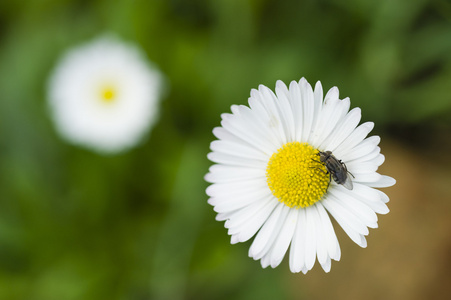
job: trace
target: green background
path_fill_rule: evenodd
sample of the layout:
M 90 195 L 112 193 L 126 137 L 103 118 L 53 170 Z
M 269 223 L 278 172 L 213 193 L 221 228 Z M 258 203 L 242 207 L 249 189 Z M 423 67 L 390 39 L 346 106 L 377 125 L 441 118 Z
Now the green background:
M 381 150 L 395 166 L 388 175 L 394 176 L 406 168 L 401 163 L 409 151 L 407 167 L 421 161 L 435 161 L 436 166 L 449 166 L 451 93 L 451 2 L 443 0 L 407 0 L 357 1 L 325 0 L 293 1 L 255 0 L 65 1 L 48 0 L 12 1 L 1 0 L 0 5 L 0 299 L 66 300 L 71 299 L 300 299 L 317 295 L 315 291 L 308 292 L 310 275 L 327 280 L 317 262 L 312 275 L 290 274 L 286 260 L 276 269 L 263 269 L 246 254 L 251 242 L 231 246 L 223 224 L 214 220 L 215 214 L 207 202 L 203 177 L 211 163 L 206 158 L 214 127 L 219 125 L 221 113 L 229 111 L 232 104 L 246 104 L 251 89 L 263 84 L 273 89 L 278 79 L 287 83 L 305 76 L 312 85 L 320 79 L 325 90 L 339 86 L 341 98 L 350 97 L 352 107 L 362 107 L 362 121 L 375 121 L 375 130 L 396 154 Z M 105 156 L 65 143 L 57 134 L 49 115 L 46 100 L 46 86 L 51 71 L 64 51 L 106 33 L 114 33 L 125 41 L 140 45 L 149 59 L 164 73 L 166 85 L 159 120 L 146 139 L 127 153 Z M 350 273 L 343 250 L 343 262 L 333 262 L 331 273 L 346 277 Z M 325 284 L 338 297 L 347 291 Z M 340 243 L 352 248 L 350 239 L 339 234 Z M 446 168 L 440 178 L 450 178 Z M 400 254 L 395 244 L 389 251 Z M 416 177 L 420 182 L 426 176 L 419 173 Z M 403 178 L 396 177 L 401 188 Z M 402 200 L 403 189 L 397 193 Z M 370 239 L 369 248 L 376 246 Z

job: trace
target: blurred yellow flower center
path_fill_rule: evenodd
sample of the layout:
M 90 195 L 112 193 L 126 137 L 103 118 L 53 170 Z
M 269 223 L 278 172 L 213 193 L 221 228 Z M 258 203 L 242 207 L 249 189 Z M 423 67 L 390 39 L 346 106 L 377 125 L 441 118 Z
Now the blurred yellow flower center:
M 101 91 L 101 101 L 104 103 L 111 103 L 115 101 L 116 100 L 117 92 L 115 88 L 111 86 L 105 86 Z
M 324 165 L 319 162 L 318 150 L 307 143 L 292 142 L 284 145 L 273 154 L 268 163 L 266 173 L 268 185 L 275 197 L 281 202 L 290 207 L 302 208 L 310 206 L 321 199 L 326 192 L 329 181 L 329 175 Z

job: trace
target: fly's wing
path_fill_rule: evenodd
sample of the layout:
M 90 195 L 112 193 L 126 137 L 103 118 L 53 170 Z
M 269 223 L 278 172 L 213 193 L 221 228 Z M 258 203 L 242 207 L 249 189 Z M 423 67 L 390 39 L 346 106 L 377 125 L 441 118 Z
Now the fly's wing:
M 353 185 L 351 180 L 349 176 L 348 176 L 345 181 L 342 185 L 349 190 L 352 190 L 353 189 Z

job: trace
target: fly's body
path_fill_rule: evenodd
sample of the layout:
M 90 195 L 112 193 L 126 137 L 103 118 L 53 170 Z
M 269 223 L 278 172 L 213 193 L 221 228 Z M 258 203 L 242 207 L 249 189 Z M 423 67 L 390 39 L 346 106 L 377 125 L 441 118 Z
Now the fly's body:
M 327 151 L 323 152 L 320 151 L 318 154 L 320 158 L 320 162 L 325 166 L 331 177 L 336 183 L 342 185 L 349 190 L 353 190 L 353 185 L 351 179 L 349 175 L 353 176 L 347 169 L 346 165 L 342 161 L 337 159 L 332 153 L 331 151 Z

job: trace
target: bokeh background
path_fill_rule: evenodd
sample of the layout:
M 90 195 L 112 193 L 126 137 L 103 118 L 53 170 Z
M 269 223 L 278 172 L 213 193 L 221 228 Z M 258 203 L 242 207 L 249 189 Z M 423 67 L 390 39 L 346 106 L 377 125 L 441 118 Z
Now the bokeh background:
M 115 1 L 29 0 L 25 1 L 0 1 L 0 299 L 66 300 L 81 299 L 443 299 L 451 295 L 451 198 L 450 194 L 451 166 L 451 2 L 446 0 L 391 0 L 369 1 L 314 0 L 300 1 L 252 0 L 121 0 Z M 220 113 L 229 111 L 232 104 L 246 104 L 251 89 L 263 83 L 273 89 L 278 78 L 287 83 L 305 76 L 312 85 L 320 79 L 325 90 L 338 85 L 341 97 L 351 97 L 351 107 L 362 107 L 363 120 L 377 123 L 373 133 L 382 136 L 381 148 L 387 159 L 380 172 L 397 178 L 398 184 L 384 191 L 390 196 L 390 214 L 379 217 L 379 229 L 370 231 L 367 250 L 359 248 L 335 225 L 342 251 L 342 261 L 333 263 L 331 273 L 325 274 L 318 264 L 306 275 L 290 273 L 286 259 L 277 269 L 263 269 L 247 255 L 250 242 L 231 246 L 222 223 L 214 221 L 215 214 L 207 202 L 203 178 L 210 164 L 206 158 L 214 127 L 219 125 Z M 105 33 L 113 33 L 126 41 L 138 44 L 166 76 L 166 89 L 158 122 L 146 139 L 127 153 L 105 156 L 65 143 L 57 134 L 49 115 L 46 100 L 47 80 L 59 57 L 67 50 Z

